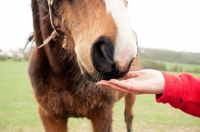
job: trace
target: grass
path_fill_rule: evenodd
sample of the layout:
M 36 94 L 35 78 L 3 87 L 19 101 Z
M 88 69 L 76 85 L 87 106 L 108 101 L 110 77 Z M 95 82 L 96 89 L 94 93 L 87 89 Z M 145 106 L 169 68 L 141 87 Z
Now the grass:
M 35 126 L 40 125 L 39 119 L 37 113 L 37 105 L 34 100 L 27 72 L 28 63 L 26 62 L 18 62 L 9 61 L 5 62 L 0 62 L 0 115 L 0 131 L 13 132 L 11 131 L 19 132 L 30 128 Z
M 31 87 L 27 72 L 28 62 L 19 62 L 7 61 L 5 62 L 0 62 L 0 132 L 44 132 L 43 128 L 38 115 L 37 110 L 37 104 L 34 98 Z M 134 112 L 135 112 L 135 116 L 133 124 L 135 132 L 189 132 L 200 132 L 200 119 L 186 114 L 176 109 L 171 108 L 168 104 L 160 104 L 156 103 L 154 95 L 139 95 L 136 102 Z M 116 103 L 114 108 L 113 125 L 113 132 L 125 132 L 126 130 L 123 113 L 124 109 L 123 99 Z M 81 119 L 69 119 L 69 132 L 92 132 L 90 122 L 89 120 L 79 118 Z M 200 75 L 196 73 L 195 77 L 200 77 Z M 174 74 L 179 74 L 178 72 Z

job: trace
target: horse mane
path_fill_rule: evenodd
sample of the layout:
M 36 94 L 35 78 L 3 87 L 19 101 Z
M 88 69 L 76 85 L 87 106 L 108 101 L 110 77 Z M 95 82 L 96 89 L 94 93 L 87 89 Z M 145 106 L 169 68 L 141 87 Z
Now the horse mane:
M 62 60 L 66 58 L 66 54 L 68 58 L 68 60 L 71 60 L 76 58 L 76 55 L 74 51 L 74 42 L 71 37 L 70 34 L 67 34 L 67 36 L 58 35 L 54 35 L 56 34 L 54 31 L 50 22 L 50 18 L 49 13 L 44 10 L 43 10 L 42 6 L 37 3 L 37 1 L 33 0 L 32 7 L 33 23 L 34 31 L 35 31 L 33 35 L 35 43 L 36 43 L 36 47 L 38 47 L 38 50 L 42 50 L 40 51 L 46 50 L 47 52 L 45 45 L 49 44 L 49 47 L 53 47 L 58 48 L 56 49 L 60 51 L 58 52 L 63 52 L 63 56 Z M 62 34 L 64 33 L 60 33 L 58 34 Z M 42 15 L 42 16 L 40 15 L 41 13 Z M 44 34 L 41 33 L 44 32 Z M 43 23 L 45 24 L 42 24 Z M 42 25 L 44 26 L 41 26 Z M 56 46 L 57 45 L 59 46 Z M 66 49 L 63 49 L 64 48 Z

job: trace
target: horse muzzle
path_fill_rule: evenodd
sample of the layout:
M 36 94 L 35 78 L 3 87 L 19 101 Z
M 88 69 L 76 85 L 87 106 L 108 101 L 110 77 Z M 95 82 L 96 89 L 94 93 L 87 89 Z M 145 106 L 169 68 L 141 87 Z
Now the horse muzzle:
M 90 56 L 91 58 L 92 63 L 97 72 L 98 73 L 93 73 L 91 74 L 86 72 L 86 69 L 84 73 L 84 74 L 86 77 L 88 79 L 94 82 L 97 81 L 104 79 L 102 80 L 108 80 L 112 78 L 120 78 L 124 76 L 129 70 L 134 57 L 128 60 L 130 61 L 123 60 L 126 62 L 123 66 L 119 65 L 120 62 L 116 60 L 114 60 L 115 48 L 115 46 L 109 38 L 104 36 L 101 36 L 94 42 L 91 48 Z

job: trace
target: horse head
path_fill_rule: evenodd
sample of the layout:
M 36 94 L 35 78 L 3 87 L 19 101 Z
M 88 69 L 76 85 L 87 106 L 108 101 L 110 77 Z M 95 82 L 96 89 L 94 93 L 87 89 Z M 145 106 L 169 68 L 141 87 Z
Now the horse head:
M 39 3 L 43 5 L 43 9 L 48 12 L 52 11 L 52 22 L 56 29 L 62 32 L 66 38 L 68 42 L 72 42 L 75 50 L 77 61 L 81 70 L 81 73 L 88 79 L 92 81 L 97 81 L 102 79 L 119 78 L 123 76 L 128 72 L 132 62 L 136 58 L 137 52 L 137 44 L 136 35 L 132 32 L 131 25 L 127 13 L 126 7 L 127 1 L 125 0 L 49 0 L 53 2 L 48 4 L 48 0 L 38 0 Z M 62 42 L 65 43 L 63 47 L 66 47 L 66 41 Z M 52 6 L 50 10 L 49 6 Z

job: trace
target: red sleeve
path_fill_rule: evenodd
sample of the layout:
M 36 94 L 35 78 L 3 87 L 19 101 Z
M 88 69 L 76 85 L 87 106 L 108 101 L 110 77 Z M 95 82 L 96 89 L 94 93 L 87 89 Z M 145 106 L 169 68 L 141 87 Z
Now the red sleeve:
M 200 77 L 199 79 L 195 78 L 190 74 L 186 73 L 183 73 L 178 76 L 164 72 L 163 71 L 163 75 L 165 79 L 165 88 L 163 94 L 157 95 L 156 96 L 156 101 L 159 102 L 165 103 L 169 103 L 172 107 L 177 108 L 191 115 L 198 117 L 200 117 Z

